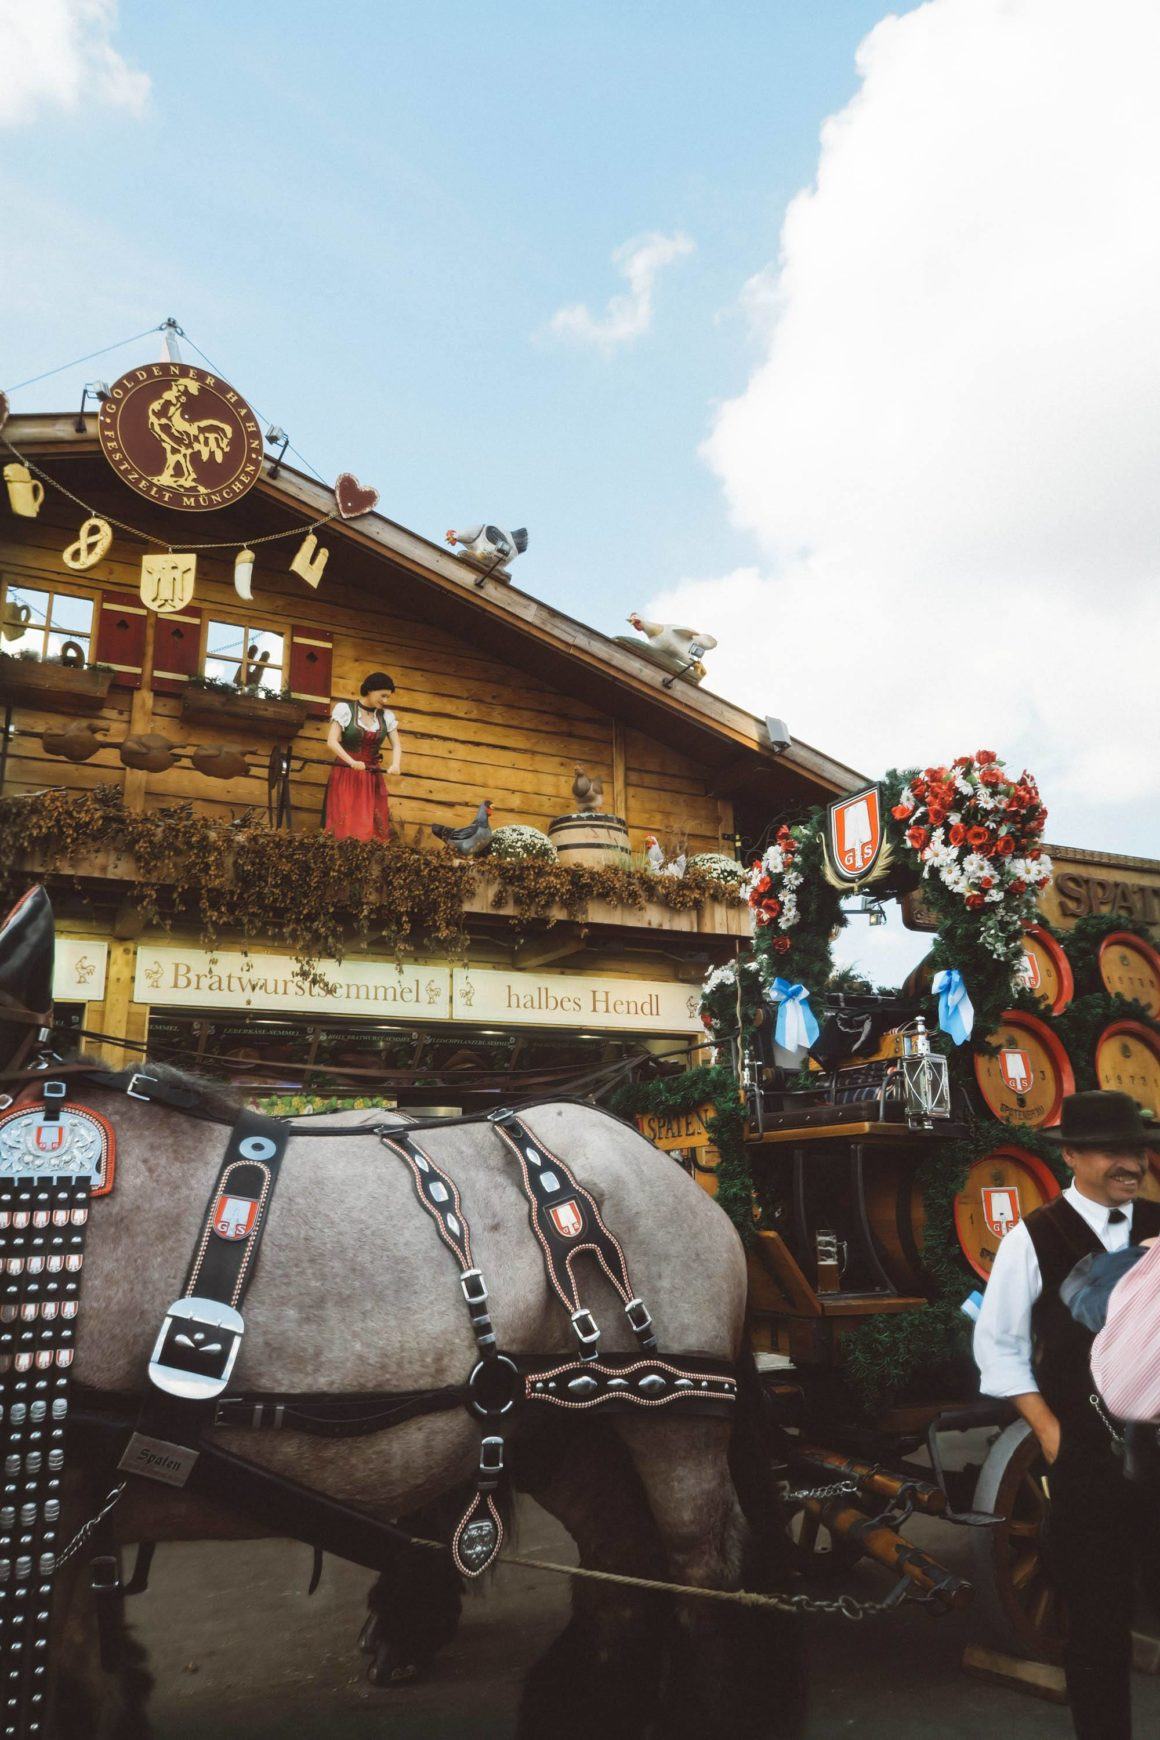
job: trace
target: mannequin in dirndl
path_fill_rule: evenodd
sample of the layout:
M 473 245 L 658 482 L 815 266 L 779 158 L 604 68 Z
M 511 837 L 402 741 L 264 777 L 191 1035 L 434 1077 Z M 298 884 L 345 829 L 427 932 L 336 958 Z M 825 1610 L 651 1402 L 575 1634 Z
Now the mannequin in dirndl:
M 363 680 L 358 702 L 339 701 L 333 708 L 327 743 L 336 760 L 328 779 L 323 806 L 323 828 L 340 838 L 387 840 L 390 836 L 389 798 L 386 780 L 400 773 L 401 747 L 395 715 L 386 704 L 396 688 L 392 678 L 384 672 L 373 672 Z M 384 742 L 389 742 L 392 756 L 384 777 L 380 755 Z

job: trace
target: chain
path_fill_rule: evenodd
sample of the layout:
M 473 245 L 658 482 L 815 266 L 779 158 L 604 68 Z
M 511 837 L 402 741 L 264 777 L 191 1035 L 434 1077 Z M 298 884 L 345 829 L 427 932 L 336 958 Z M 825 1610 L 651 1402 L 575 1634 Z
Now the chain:
M 126 1490 L 126 1482 L 120 1482 L 107 1496 L 102 1506 L 95 1515 L 83 1523 L 69 1543 L 56 1559 L 56 1570 L 62 1568 L 92 1537 L 103 1521 L 117 1505 Z
M 810 1500 L 822 1501 L 837 1497 L 857 1495 L 861 1489 L 860 1484 L 857 1480 L 846 1479 L 827 1486 L 813 1488 L 788 1490 L 782 1495 L 785 1502 L 795 1503 Z
M 1093 1392 L 1089 1397 L 1089 1401 L 1116 1446 L 1122 1447 L 1124 1443 L 1124 1437 L 1116 1429 L 1104 1408 L 1098 1394 Z

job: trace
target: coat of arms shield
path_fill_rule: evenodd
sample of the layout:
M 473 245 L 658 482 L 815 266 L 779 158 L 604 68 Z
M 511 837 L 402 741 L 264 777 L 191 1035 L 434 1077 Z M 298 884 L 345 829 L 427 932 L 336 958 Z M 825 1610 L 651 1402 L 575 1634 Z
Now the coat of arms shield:
M 1011 1185 L 983 1187 L 981 1193 L 984 1219 L 989 1230 L 997 1240 L 1001 1240 L 1021 1219 L 1021 1205 L 1018 1187 Z
M 196 574 L 196 554 L 167 552 L 143 556 L 141 564 L 140 596 L 146 607 L 159 614 L 172 614 L 185 609 L 193 598 Z
M 868 880 L 882 856 L 884 840 L 880 786 L 875 784 L 833 802 L 828 806 L 825 843 L 828 866 L 838 884 L 854 884 Z
M 1005 1084 L 1010 1091 L 1017 1094 L 1026 1093 L 1032 1085 L 1033 1075 L 1031 1060 L 1025 1049 L 1001 1049 L 998 1058 L 1000 1073 Z

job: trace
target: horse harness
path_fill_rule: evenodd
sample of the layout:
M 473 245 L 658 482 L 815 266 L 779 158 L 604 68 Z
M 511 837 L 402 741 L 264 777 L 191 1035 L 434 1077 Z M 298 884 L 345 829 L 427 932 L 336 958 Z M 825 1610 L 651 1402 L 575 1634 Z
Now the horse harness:
M 430 1124 L 367 1126 L 342 1135 L 373 1134 L 409 1172 L 416 1198 L 454 1262 L 477 1354 L 463 1385 L 430 1391 L 317 1394 L 233 1393 L 230 1385 L 245 1335 L 244 1305 L 290 1135 L 332 1135 L 245 1110 L 235 1120 L 195 1242 L 181 1293 L 168 1308 L 153 1345 L 143 1398 L 69 1392 L 86 1229 L 93 1201 L 113 1187 L 116 1135 L 103 1117 L 70 1098 L 73 1085 L 86 1082 L 190 1113 L 196 1105 L 192 1091 L 143 1071 L 107 1073 L 88 1065 L 35 1081 L 34 1097 L 0 1114 L 0 1404 L 4 1433 L 4 1484 L 0 1502 L 0 1646 L 3 1650 L 0 1736 L 31 1736 L 42 1732 L 52 1576 L 80 1540 L 61 1551 L 58 1540 L 66 1434 L 123 1475 L 187 1490 L 242 1511 L 266 1528 L 379 1570 L 412 1538 L 404 1531 L 214 1445 L 213 1427 L 240 1426 L 334 1437 L 364 1435 L 428 1413 L 464 1406 L 481 1428 L 474 1491 L 448 1546 L 459 1573 L 476 1578 L 495 1560 L 504 1540 L 496 1492 L 505 1471 L 505 1438 L 522 1409 L 621 1413 L 675 1406 L 698 1413 L 729 1414 L 736 1401 L 736 1380 L 729 1362 L 698 1355 L 660 1356 L 648 1308 L 633 1288 L 625 1254 L 591 1194 L 512 1110 L 454 1122 L 489 1122 L 512 1159 L 552 1295 L 567 1314 L 578 1346 L 573 1356 L 509 1356 L 497 1346 L 485 1277 L 474 1261 L 470 1228 L 457 1183 L 416 1139 Z M 639 1352 L 601 1354 L 601 1329 L 583 1301 L 575 1267 L 581 1257 L 597 1264 L 619 1297 Z M 93 1585 L 120 1593 L 114 1561 L 105 1557 Z

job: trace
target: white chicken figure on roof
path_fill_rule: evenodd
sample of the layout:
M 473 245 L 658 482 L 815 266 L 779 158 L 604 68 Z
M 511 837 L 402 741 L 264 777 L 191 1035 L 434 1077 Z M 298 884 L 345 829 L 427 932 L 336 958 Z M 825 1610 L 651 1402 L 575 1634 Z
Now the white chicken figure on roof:
M 627 637 L 617 637 L 619 642 L 695 684 L 701 684 L 706 672 L 701 655 L 717 647 L 717 640 L 712 635 L 684 626 L 652 622 L 633 611 L 628 618 L 629 623 L 646 638 L 644 644 Z
M 528 534 L 525 527 L 509 531 L 492 524 L 478 523 L 458 530 L 448 529 L 444 540 L 460 554 L 466 554 L 502 578 L 509 563 L 527 550 Z

